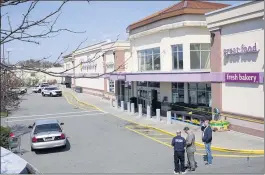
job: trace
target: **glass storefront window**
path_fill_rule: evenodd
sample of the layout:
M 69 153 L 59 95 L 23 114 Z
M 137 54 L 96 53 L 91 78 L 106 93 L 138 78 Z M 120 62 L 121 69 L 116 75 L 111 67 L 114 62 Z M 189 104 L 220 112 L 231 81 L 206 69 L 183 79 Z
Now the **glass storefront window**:
M 110 92 L 114 93 L 115 89 L 115 81 L 111 80 L 109 80 L 109 92 Z
M 180 102 L 184 102 L 184 83 L 172 83 L 172 102 L 175 103 Z
M 188 87 L 189 103 L 194 104 L 200 105 L 204 105 L 209 106 L 211 99 L 211 84 L 209 83 L 188 83 Z

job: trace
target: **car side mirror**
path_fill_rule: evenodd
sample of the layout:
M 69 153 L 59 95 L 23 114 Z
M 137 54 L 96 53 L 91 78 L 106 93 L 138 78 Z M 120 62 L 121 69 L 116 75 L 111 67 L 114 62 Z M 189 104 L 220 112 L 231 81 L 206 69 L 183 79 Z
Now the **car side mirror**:
M 30 129 L 34 128 L 30 125 L 30 126 L 27 127 Z
M 60 123 L 60 125 L 64 125 L 64 123 Z

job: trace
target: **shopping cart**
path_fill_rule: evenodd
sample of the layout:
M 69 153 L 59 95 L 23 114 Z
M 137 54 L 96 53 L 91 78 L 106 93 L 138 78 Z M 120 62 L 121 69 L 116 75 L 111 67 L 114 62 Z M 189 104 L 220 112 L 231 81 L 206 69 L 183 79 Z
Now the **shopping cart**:
M 9 146 L 9 150 L 12 152 L 17 153 L 21 153 L 21 148 L 20 150 L 21 146 L 21 135 L 17 135 L 17 137 L 14 133 L 10 133 L 9 139 L 8 140 Z

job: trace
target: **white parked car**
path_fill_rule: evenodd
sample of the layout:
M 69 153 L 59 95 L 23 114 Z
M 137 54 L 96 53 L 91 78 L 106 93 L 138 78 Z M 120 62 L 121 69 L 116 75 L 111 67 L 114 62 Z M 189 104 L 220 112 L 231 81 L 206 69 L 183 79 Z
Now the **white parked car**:
M 21 95 L 22 94 L 23 94 L 27 93 L 27 88 L 25 87 L 19 87 L 17 88 L 12 88 L 11 91 Z
M 41 93 L 42 91 L 45 87 L 49 87 L 49 84 L 47 83 L 43 83 L 33 88 L 33 92 L 37 93 Z
M 38 89 L 39 86 L 38 84 L 38 86 L 34 86 L 32 90 L 32 92 L 37 93 L 38 93 L 39 87 Z
M 41 94 L 42 92 L 42 96 L 62 96 L 62 91 L 56 87 L 46 87 L 42 90 Z

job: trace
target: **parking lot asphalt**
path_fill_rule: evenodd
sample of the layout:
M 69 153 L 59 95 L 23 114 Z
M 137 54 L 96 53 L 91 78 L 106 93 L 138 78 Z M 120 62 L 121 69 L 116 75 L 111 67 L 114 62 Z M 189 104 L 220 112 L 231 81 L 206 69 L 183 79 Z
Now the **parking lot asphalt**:
M 39 94 L 26 94 L 21 104 L 19 109 L 13 112 L 12 115 L 5 119 L 10 127 L 18 133 L 23 134 L 21 143 L 22 157 L 43 173 L 120 173 L 124 174 L 128 173 L 149 174 L 155 173 L 168 174 L 173 174 L 173 162 L 172 149 L 127 129 L 131 124 L 114 117 L 110 114 L 92 109 L 83 110 L 69 104 L 64 97 L 43 97 Z M 51 149 L 34 152 L 30 151 L 29 129 L 26 127 L 31 124 L 37 119 L 43 119 L 46 118 L 55 118 L 64 123 L 63 128 L 66 134 L 68 141 L 66 149 Z M 228 158 L 216 157 L 213 161 L 214 164 L 210 167 L 205 166 L 201 156 L 196 156 L 199 168 L 191 174 L 202 173 L 222 174 L 227 173 L 241 173 L 264 174 L 264 158 Z

